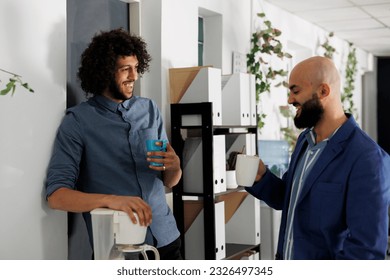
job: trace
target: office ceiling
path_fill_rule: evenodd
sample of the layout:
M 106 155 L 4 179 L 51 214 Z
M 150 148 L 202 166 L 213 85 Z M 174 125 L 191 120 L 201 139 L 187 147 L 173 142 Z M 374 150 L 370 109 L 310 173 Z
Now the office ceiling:
M 377 56 L 390 56 L 390 0 L 264 0 L 308 21 L 319 26 L 329 32 L 333 31 L 336 36 L 354 44 L 355 46 L 367 51 Z

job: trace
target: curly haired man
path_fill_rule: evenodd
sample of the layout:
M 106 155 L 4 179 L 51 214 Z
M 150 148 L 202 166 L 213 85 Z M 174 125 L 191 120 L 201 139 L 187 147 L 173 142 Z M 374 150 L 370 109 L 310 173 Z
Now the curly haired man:
M 164 186 L 171 188 L 177 184 L 181 176 L 180 159 L 168 142 L 166 152 L 147 152 L 145 145 L 146 139 L 167 139 L 162 118 L 159 109 L 152 100 L 133 95 L 134 84 L 139 77 L 148 70 L 151 59 L 142 38 L 130 34 L 122 29 L 117 29 L 97 34 L 82 54 L 78 75 L 82 87 L 89 100 L 67 110 L 56 136 L 54 148 L 48 171 L 46 190 L 47 201 L 51 208 L 70 212 L 83 213 L 89 234 L 91 246 L 93 245 L 90 211 L 97 208 L 106 208 L 125 211 L 133 222 L 136 223 L 135 212 L 139 218 L 139 223 L 148 227 L 145 243 L 158 247 L 161 259 L 181 259 L 179 233 L 172 212 L 166 202 Z M 153 161 L 159 163 L 159 166 L 152 165 Z M 151 158 L 157 155 L 163 158 Z

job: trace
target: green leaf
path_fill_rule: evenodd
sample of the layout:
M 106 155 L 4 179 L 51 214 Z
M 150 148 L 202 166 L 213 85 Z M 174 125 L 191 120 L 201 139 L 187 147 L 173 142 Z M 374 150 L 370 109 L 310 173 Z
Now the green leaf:
M 270 21 L 269 20 L 265 20 L 267 21 L 264 21 L 264 24 L 269 28 L 271 28 L 272 25 Z
M 11 88 L 7 88 L 6 86 L 6 88 L 0 91 L 0 95 L 5 95 L 9 93 L 10 89 Z

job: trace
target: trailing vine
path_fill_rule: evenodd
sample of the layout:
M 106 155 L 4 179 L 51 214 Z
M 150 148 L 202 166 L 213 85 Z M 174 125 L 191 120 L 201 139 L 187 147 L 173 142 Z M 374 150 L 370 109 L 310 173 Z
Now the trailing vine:
M 21 86 L 25 88 L 30 92 L 34 92 L 34 91 L 28 84 L 28 83 L 23 82 L 20 75 L 10 72 L 6 70 L 0 69 L 0 71 L 5 73 L 11 76 L 9 79 L 9 80 L 4 89 L 0 90 L 0 95 L 6 95 L 11 92 L 12 96 L 13 95 L 16 89 L 17 85 Z M 1 83 L 1 79 L 0 81 Z
M 356 109 L 354 105 L 353 99 L 353 95 L 355 87 L 355 78 L 357 71 L 357 67 L 356 48 L 354 48 L 352 43 L 349 43 L 349 51 L 347 59 L 346 67 L 345 72 L 345 83 L 341 97 L 342 102 L 344 106 L 344 110 L 348 113 L 354 114 L 356 113 Z
M 270 92 L 270 89 L 273 82 L 277 77 L 283 77 L 287 76 L 288 72 L 282 69 L 273 69 L 271 65 L 264 59 L 264 56 L 269 56 L 276 57 L 280 59 L 293 57 L 288 53 L 283 51 L 283 46 L 278 38 L 282 33 L 280 30 L 273 27 L 271 22 L 267 19 L 265 13 L 258 13 L 257 15 L 262 21 L 264 28 L 261 29 L 253 33 L 251 39 L 251 49 L 247 56 L 247 63 L 248 71 L 255 76 L 256 84 L 256 99 L 259 103 L 261 93 Z M 261 129 L 264 125 L 265 114 L 258 114 L 258 128 Z M 286 81 L 275 84 L 276 87 L 282 85 L 287 86 Z
M 357 71 L 357 67 L 356 48 L 354 48 L 352 43 L 349 43 L 349 51 L 347 59 L 346 67 L 345 72 L 345 84 L 343 88 L 343 92 L 341 96 L 341 100 L 344 107 L 345 112 L 353 114 L 356 114 L 356 110 L 355 105 L 353 99 L 353 92 L 355 88 L 355 76 Z M 330 32 L 326 40 L 321 46 L 325 51 L 324 56 L 330 59 L 333 59 L 333 54 L 337 51 L 330 43 L 330 38 L 334 36 L 334 32 Z M 354 117 L 357 118 L 357 116 Z
M 321 44 L 321 47 L 325 49 L 325 51 L 324 56 L 330 59 L 333 59 L 333 55 L 336 51 L 336 50 L 330 43 L 330 38 L 334 36 L 334 33 L 332 32 L 331 31 L 328 35 L 328 36 L 323 44 Z

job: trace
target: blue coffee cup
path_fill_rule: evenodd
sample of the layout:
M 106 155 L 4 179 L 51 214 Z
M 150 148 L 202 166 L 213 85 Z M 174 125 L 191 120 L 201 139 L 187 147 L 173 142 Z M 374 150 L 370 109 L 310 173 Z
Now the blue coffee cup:
M 146 148 L 148 152 L 157 151 L 162 151 L 166 152 L 166 148 L 168 141 L 163 139 L 150 139 L 146 140 Z M 162 163 L 150 162 L 150 165 L 155 166 L 163 166 L 163 164 Z M 160 156 L 152 156 L 152 158 L 163 158 Z M 159 143 L 162 145 L 157 145 L 157 143 Z

